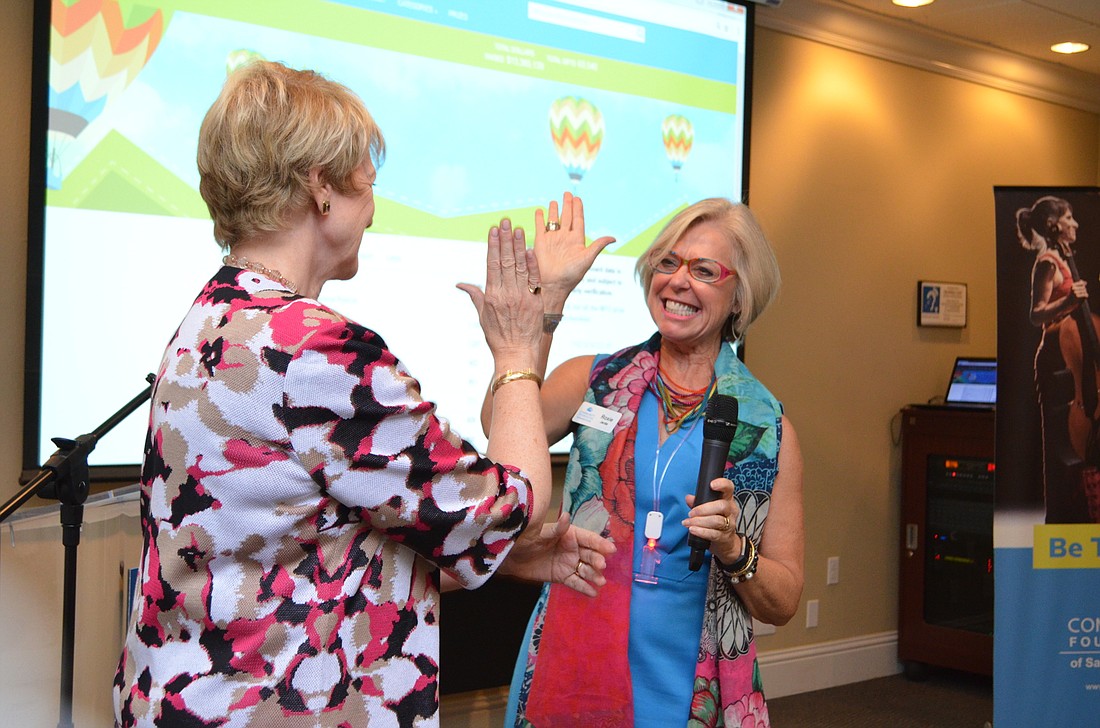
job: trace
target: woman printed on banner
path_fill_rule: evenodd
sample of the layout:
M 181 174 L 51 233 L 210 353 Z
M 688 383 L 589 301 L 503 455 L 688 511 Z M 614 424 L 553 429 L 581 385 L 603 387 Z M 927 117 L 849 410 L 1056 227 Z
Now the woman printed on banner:
M 1043 435 L 1044 487 L 1048 523 L 1100 522 L 1100 443 L 1097 365 L 1100 361 L 1100 348 L 1097 344 L 1097 316 L 1089 310 L 1087 282 L 1076 275 L 1075 250 L 1078 226 L 1069 201 L 1055 196 L 1044 196 L 1016 213 L 1017 236 L 1022 246 L 1035 254 L 1031 277 L 1030 323 L 1043 329 L 1035 360 L 1035 377 L 1039 396 Z

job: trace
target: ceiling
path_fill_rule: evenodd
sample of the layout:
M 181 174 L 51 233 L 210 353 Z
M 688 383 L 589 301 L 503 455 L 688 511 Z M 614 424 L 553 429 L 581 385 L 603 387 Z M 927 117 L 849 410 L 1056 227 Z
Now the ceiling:
M 1096 76 L 1100 84 L 1100 0 L 936 0 L 930 5 L 918 8 L 905 8 L 894 5 L 890 0 L 826 0 L 833 5 L 848 6 L 877 15 L 920 26 L 926 30 L 978 45 L 989 46 L 1050 63 L 1061 64 Z M 1082 41 L 1091 45 L 1091 51 L 1070 56 L 1056 54 L 1049 50 L 1052 44 L 1068 40 Z
M 756 25 L 899 63 L 1090 112 L 1100 114 L 1100 0 L 938 0 L 922 8 L 903 8 L 885 0 L 757 0 L 761 5 L 756 9 Z M 1091 51 L 1070 56 L 1051 52 L 1051 44 L 1074 39 L 1092 45 Z

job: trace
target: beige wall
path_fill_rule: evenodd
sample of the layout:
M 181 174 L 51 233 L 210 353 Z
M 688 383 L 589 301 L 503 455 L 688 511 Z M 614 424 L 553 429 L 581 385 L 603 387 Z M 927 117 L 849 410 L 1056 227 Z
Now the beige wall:
M 746 361 L 784 403 L 801 439 L 805 461 L 807 555 L 805 599 L 820 599 L 820 627 L 806 630 L 804 609 L 776 635 L 761 638 L 761 651 L 833 640 L 896 629 L 900 450 L 892 439 L 898 408 L 943 394 L 949 369 L 957 354 L 994 355 L 996 348 L 994 185 L 1096 185 L 1099 153 L 1096 116 L 758 28 L 755 58 L 750 183 L 751 203 L 777 250 L 785 282 L 779 301 L 749 332 Z M 967 283 L 969 323 L 964 329 L 927 329 L 916 326 L 916 284 L 920 278 Z M 826 558 L 841 557 L 840 584 L 825 586 Z
M 1098 117 L 758 28 L 750 175 L 752 203 L 777 249 L 785 281 L 780 300 L 750 332 L 747 363 L 785 403 L 801 438 L 806 462 L 807 584 L 805 598 L 820 599 L 820 627 L 806 631 L 803 611 L 777 635 L 761 638 L 761 650 L 791 647 L 895 629 L 899 491 L 898 450 L 892 439 L 893 418 L 901 406 L 940 394 L 954 355 L 995 353 L 993 185 L 1093 185 L 1100 174 Z M 9 302 L 0 311 L 0 402 L 4 436 L 0 441 L 0 499 L 15 493 L 20 469 L 26 226 L 28 112 L 31 20 L 30 2 L 0 2 L 0 98 L 6 101 L 0 119 L 0 280 Z M 961 282 L 969 286 L 969 324 L 965 329 L 927 330 L 915 326 L 915 287 L 919 278 Z M 826 557 L 841 557 L 841 583 L 825 587 Z
M 0 499 L 6 500 L 17 491 L 22 457 L 22 390 L 24 345 L 26 244 L 28 185 L 27 187 L 32 13 L 32 2 L 0 2 L 0 65 L 5 71 L 0 77 L 0 231 L 0 290 L 4 290 L 6 303 L 0 310 L 0 373 L 0 442 Z

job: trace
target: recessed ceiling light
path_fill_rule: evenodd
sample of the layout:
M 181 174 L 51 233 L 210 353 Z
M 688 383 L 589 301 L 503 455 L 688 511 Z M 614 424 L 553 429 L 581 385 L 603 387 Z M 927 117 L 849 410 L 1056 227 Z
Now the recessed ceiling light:
M 912 8 L 929 5 L 935 0 L 893 0 L 893 4 L 903 7 Z
M 1051 45 L 1051 50 L 1057 53 L 1066 54 L 1071 54 L 1080 53 L 1089 50 L 1090 46 L 1088 44 L 1079 42 L 1064 42 Z

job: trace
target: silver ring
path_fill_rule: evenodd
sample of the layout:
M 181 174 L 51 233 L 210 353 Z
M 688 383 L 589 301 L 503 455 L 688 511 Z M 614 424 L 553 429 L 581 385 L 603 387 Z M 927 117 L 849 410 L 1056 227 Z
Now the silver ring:
M 545 228 L 547 232 L 559 230 L 561 227 L 561 222 L 551 220 L 546 223 Z

